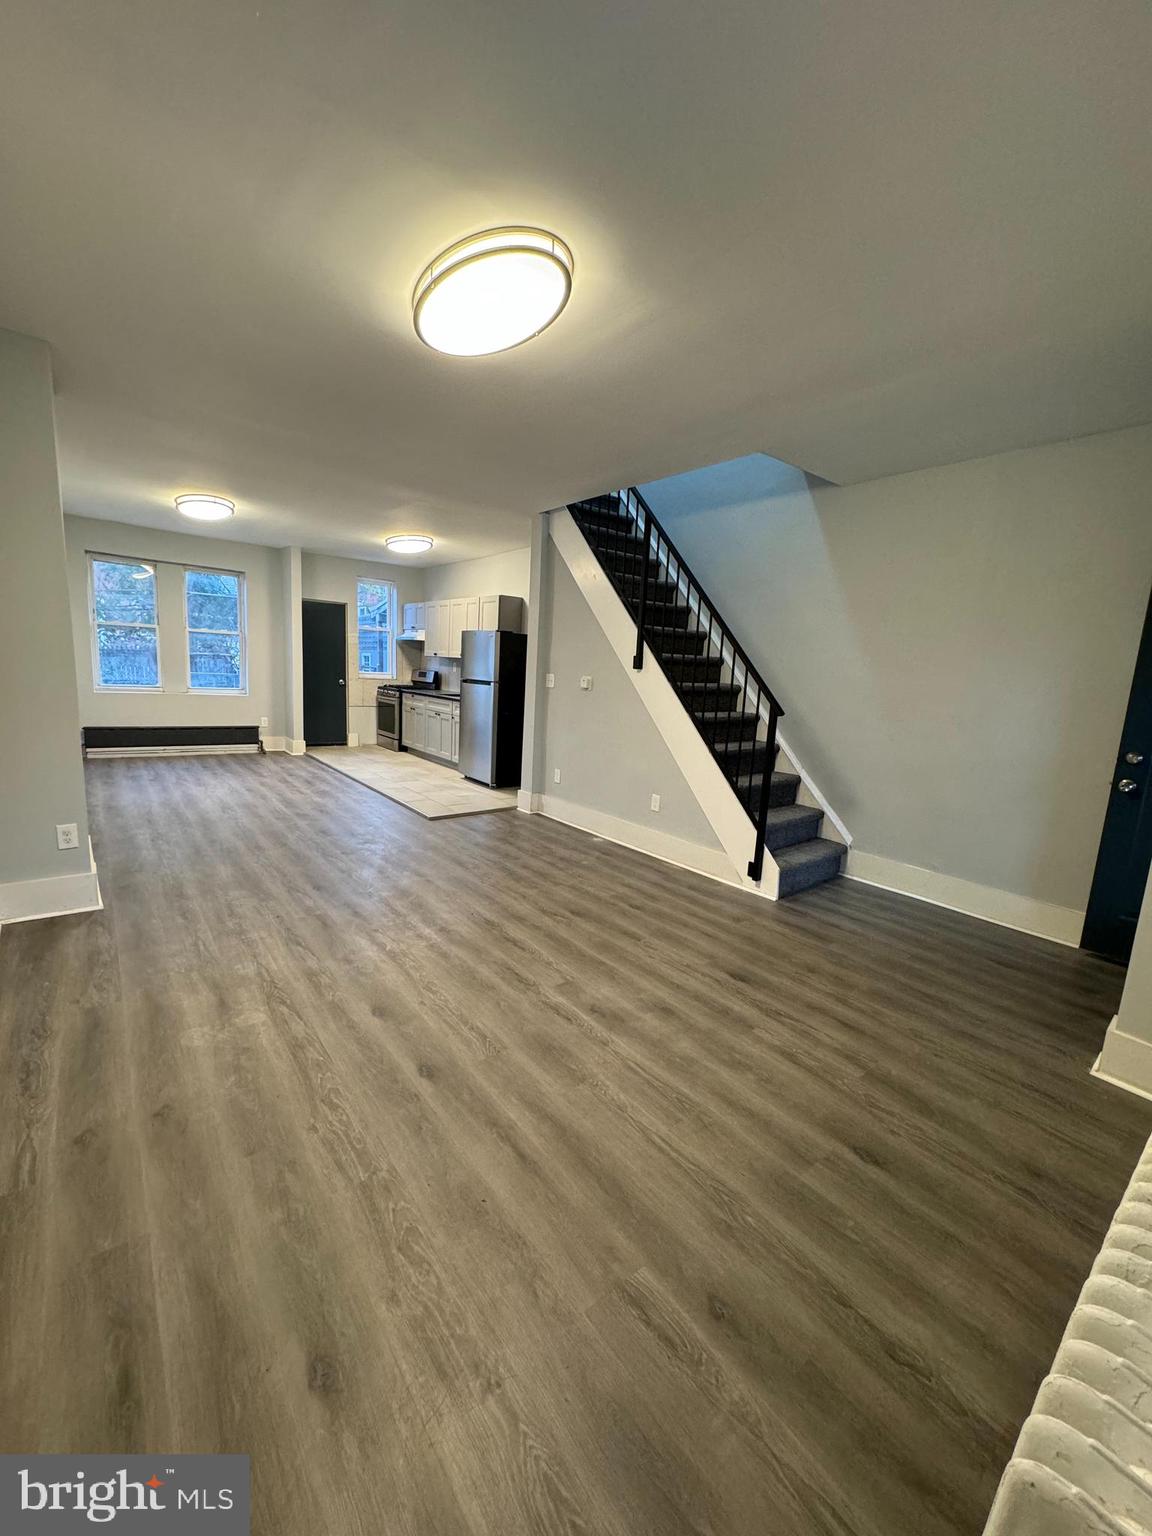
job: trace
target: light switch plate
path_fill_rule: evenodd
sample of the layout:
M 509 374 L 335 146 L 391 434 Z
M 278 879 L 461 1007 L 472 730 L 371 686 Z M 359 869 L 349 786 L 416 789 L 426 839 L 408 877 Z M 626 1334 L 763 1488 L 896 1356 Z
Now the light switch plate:
M 593 678 L 589 675 L 583 675 L 580 679 L 580 688 L 585 691 L 591 690 L 593 683 Z
M 653 812 L 659 812 L 661 804 L 661 798 L 659 793 L 652 793 L 650 799 L 650 807 Z
M 555 684 L 555 674 L 550 672 L 546 674 L 545 683 L 546 688 L 554 688 Z
M 554 783 L 559 784 L 561 783 L 561 770 L 555 767 L 553 777 Z

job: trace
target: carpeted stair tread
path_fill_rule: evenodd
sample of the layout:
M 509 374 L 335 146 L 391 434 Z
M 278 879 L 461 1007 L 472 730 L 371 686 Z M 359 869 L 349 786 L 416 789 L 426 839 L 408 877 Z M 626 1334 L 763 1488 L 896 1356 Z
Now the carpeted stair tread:
M 785 897 L 834 877 L 842 872 L 843 859 L 846 851 L 844 845 L 824 838 L 815 838 L 783 848 L 772 855 L 779 868 L 779 896 Z
M 773 852 L 817 839 L 824 814 L 819 808 L 795 803 L 769 809 L 766 820 L 765 843 L 768 850 Z

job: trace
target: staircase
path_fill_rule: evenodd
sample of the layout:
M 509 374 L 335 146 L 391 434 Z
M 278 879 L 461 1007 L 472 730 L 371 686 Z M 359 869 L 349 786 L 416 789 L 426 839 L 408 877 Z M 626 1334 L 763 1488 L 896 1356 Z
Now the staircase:
M 747 873 L 758 883 L 767 852 L 779 869 L 778 895 L 783 898 L 839 875 L 845 846 L 820 836 L 823 813 L 819 808 L 797 803 L 800 776 L 777 770 L 776 725 L 784 711 L 686 565 L 640 492 L 635 487 L 569 505 L 569 512 L 637 628 L 635 667 L 642 668 L 646 653 L 657 661 L 756 830 L 755 852 Z

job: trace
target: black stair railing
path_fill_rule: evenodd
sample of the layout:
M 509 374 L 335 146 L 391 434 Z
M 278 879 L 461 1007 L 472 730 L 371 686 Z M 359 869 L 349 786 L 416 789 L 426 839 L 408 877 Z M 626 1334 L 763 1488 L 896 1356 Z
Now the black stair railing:
M 784 710 L 636 486 L 570 505 L 569 510 L 636 625 L 635 669 L 643 668 L 646 647 L 678 694 L 756 829 L 755 851 L 747 869 L 753 880 L 761 879 L 779 720 Z

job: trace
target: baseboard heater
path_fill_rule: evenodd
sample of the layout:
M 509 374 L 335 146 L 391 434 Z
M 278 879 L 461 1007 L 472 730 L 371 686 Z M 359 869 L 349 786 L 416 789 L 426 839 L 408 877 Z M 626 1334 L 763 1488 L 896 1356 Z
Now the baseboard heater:
M 202 755 L 222 753 L 251 753 L 264 751 L 257 726 L 146 727 L 84 727 L 82 733 L 83 752 L 86 757 L 158 756 L 173 755 Z
M 985 1536 L 1145 1536 L 1152 1531 L 1152 1144 L 1148 1142 L 1070 1320 L 1048 1376 L 1042 1384 L 1004 1474 L 985 1531 Z

